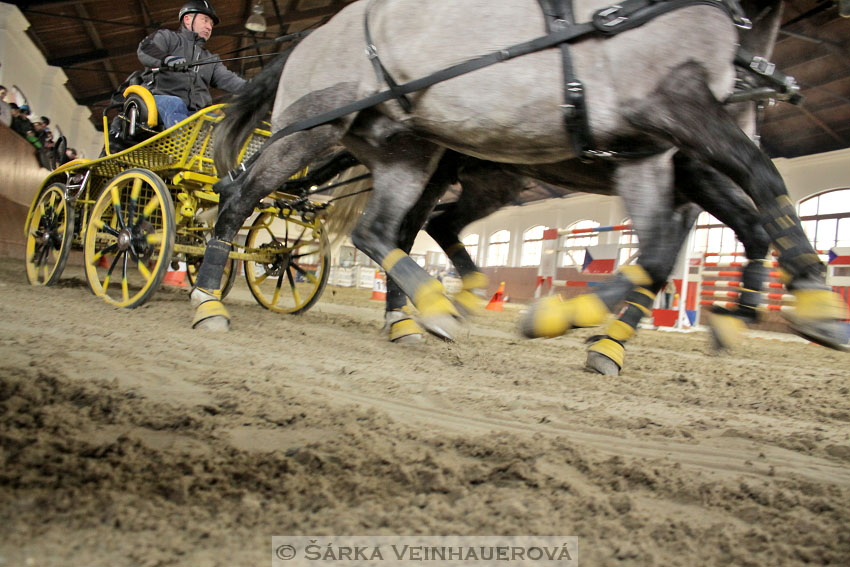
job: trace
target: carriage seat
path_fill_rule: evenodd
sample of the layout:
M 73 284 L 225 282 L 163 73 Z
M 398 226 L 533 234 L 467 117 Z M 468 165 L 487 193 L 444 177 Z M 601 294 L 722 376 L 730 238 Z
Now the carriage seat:
M 122 100 L 113 106 L 120 106 L 121 110 L 117 116 L 113 119 L 109 127 L 109 144 L 108 153 L 112 154 L 130 147 L 143 141 L 162 131 L 163 126 L 160 120 L 153 94 L 142 85 L 134 84 L 124 89 L 122 93 Z

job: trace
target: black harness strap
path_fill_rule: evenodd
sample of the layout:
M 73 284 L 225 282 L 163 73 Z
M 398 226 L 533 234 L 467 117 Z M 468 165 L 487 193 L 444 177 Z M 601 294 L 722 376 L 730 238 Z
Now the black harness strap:
M 610 10 L 624 10 L 622 5 L 631 4 L 633 0 L 626 0 L 622 4 L 597 11 L 592 21 L 565 27 L 543 36 L 456 64 L 428 75 L 337 108 L 292 123 L 271 135 L 264 145 L 247 160 L 228 173 L 231 182 L 250 167 L 259 157 L 264 149 L 287 135 L 332 122 L 346 115 L 378 105 L 398 97 L 491 65 L 558 45 L 565 42 L 571 42 L 592 34 L 611 35 L 637 27 L 662 14 L 691 5 L 710 5 L 724 10 L 731 17 L 735 17 L 727 4 L 737 0 L 660 0 L 650 4 L 649 0 L 634 0 L 635 3 L 643 4 L 645 8 L 641 10 L 636 9 L 626 17 L 611 15 Z M 599 15 L 608 12 L 607 16 Z
M 377 49 L 372 39 L 369 26 L 369 17 L 372 8 L 377 0 L 371 0 L 367 6 L 364 17 L 364 28 L 366 44 L 366 53 L 372 64 L 379 82 L 383 79 L 404 111 L 408 113 L 412 112 L 412 104 L 408 98 L 403 93 L 399 92 L 398 85 L 380 60 L 378 54 Z
M 589 126 L 584 87 L 581 81 L 576 77 L 570 54 L 570 46 L 569 42 L 562 42 L 560 46 L 565 87 L 565 103 L 562 107 L 564 111 L 564 119 L 567 132 L 570 137 L 576 156 L 582 156 L 594 145 Z M 538 0 L 546 18 L 547 29 L 550 33 L 565 29 L 575 25 L 574 17 L 571 0 Z

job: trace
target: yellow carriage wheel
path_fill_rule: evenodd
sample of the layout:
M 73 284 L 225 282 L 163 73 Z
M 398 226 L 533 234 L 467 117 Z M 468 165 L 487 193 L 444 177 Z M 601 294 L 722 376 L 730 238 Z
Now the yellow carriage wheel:
M 110 181 L 94 205 L 85 237 L 84 252 L 87 281 L 93 293 L 113 305 L 129 308 L 138 307 L 147 301 L 158 288 L 167 271 L 175 241 L 175 224 L 172 198 L 164 182 L 153 172 L 143 169 L 130 169 L 118 175 Z
M 319 299 L 328 279 L 330 264 L 330 247 L 325 231 L 302 222 L 294 217 L 278 218 L 274 214 L 266 212 L 259 215 L 252 224 L 246 239 L 246 252 L 267 255 L 262 261 L 244 260 L 244 268 L 248 287 L 258 303 L 269 310 L 281 313 L 296 314 L 307 310 Z
M 30 212 L 26 232 L 26 268 L 27 278 L 30 284 L 50 286 L 58 281 L 66 263 L 72 246 L 74 227 L 74 213 L 65 197 L 65 185 L 61 183 L 53 183 L 44 189 Z

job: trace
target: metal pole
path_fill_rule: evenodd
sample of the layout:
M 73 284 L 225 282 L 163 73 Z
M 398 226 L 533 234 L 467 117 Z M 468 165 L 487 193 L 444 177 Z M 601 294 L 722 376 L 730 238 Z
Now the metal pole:
M 688 295 L 688 289 L 690 266 L 691 251 L 695 235 L 696 223 L 691 228 L 687 241 L 683 262 L 684 265 L 682 275 L 682 287 L 680 295 L 679 308 L 678 316 L 675 328 L 681 330 L 686 327 L 692 326 L 687 315 L 686 303 Z

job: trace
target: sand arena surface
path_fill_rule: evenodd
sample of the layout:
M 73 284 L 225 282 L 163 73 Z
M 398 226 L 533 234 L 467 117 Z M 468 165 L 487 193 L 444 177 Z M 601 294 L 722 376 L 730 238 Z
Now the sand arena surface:
M 27 285 L 21 260 L 0 261 L 0 566 L 240 566 L 269 565 L 271 535 L 524 534 L 579 536 L 580 565 L 848 565 L 850 547 L 850 356 L 798 341 L 749 338 L 728 358 L 710 357 L 706 335 L 643 331 L 629 346 L 626 372 L 616 379 L 583 371 L 585 330 L 554 340 L 526 341 L 515 336 L 516 310 L 481 315 L 453 345 L 430 339 L 422 345 L 400 347 L 386 342 L 380 333 L 382 305 L 369 300 L 370 291 L 328 287 L 321 302 L 301 317 L 275 315 L 248 300 L 227 301 L 234 321 L 229 335 L 191 332 L 192 311 L 184 290 L 160 290 L 149 304 L 132 311 L 113 308 L 89 294 L 78 269 L 70 268 L 58 288 L 34 288 Z

